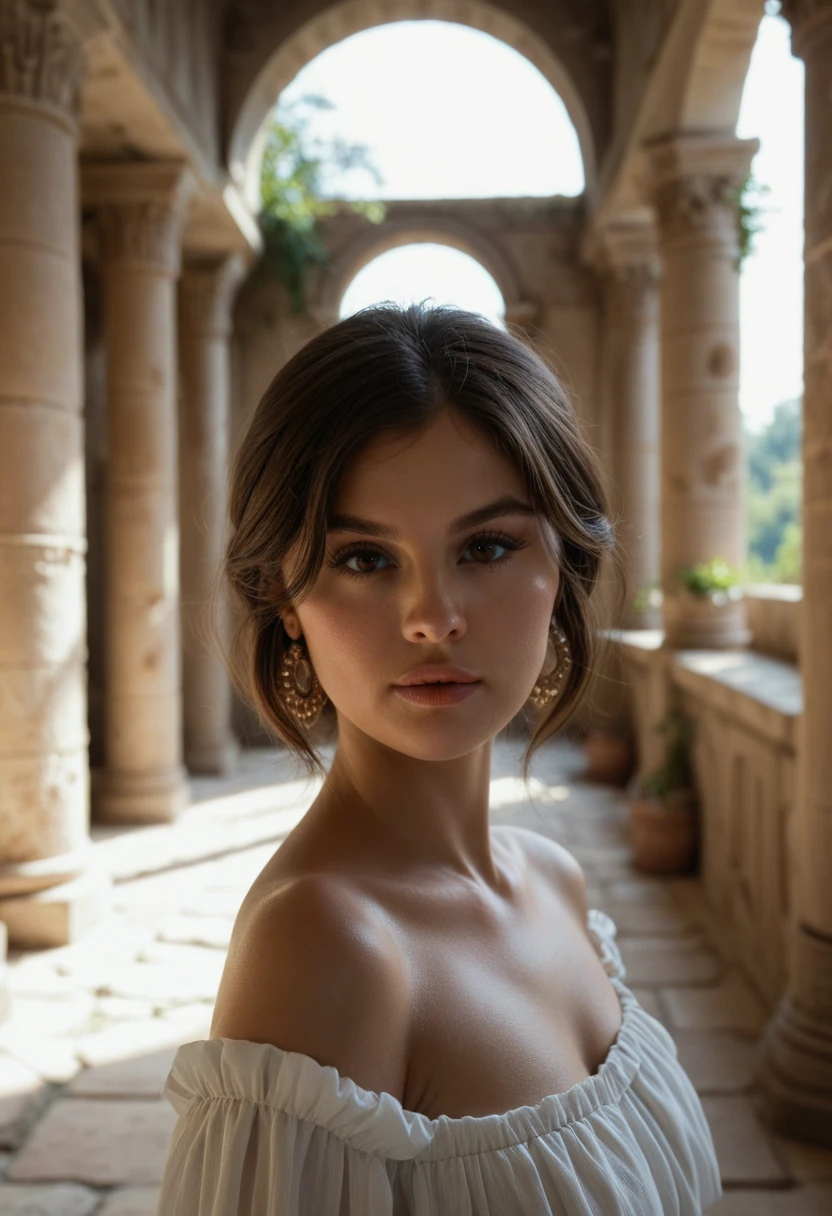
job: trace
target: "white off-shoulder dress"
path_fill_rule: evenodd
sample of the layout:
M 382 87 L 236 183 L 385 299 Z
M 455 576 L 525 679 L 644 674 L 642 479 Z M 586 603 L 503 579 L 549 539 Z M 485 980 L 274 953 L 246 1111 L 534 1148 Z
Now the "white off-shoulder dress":
M 677 1058 L 675 1044 L 666 1029 L 643 1009 L 624 982 L 625 970 L 615 940 L 616 926 L 605 913 L 592 908 L 586 926 L 623 1007 L 620 1033 L 596 1074 L 535 1104 L 492 1115 L 432 1118 L 406 1110 L 391 1094 L 370 1092 L 309 1056 L 243 1040 L 219 1039 L 190 1042 L 179 1047 L 162 1090 L 178 1113 L 161 1187 L 157 1216 L 588 1216 L 695 1216 L 714 1204 L 722 1193 L 714 1146 L 699 1098 Z

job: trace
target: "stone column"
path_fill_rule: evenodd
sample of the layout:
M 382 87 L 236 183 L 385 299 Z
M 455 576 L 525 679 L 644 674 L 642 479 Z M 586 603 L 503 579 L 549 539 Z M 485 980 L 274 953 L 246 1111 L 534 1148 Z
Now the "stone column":
M 647 226 L 621 225 L 607 227 L 603 233 L 604 305 L 604 373 L 606 405 L 611 416 L 612 478 L 613 505 L 619 521 L 618 536 L 626 565 L 626 606 L 620 626 L 625 629 L 657 628 L 662 617 L 658 607 L 636 604 L 636 598 L 647 586 L 659 583 L 659 430 L 660 422 L 658 302 L 659 259 L 655 232 Z
M 726 136 L 692 134 L 663 138 L 646 147 L 650 187 L 658 214 L 661 260 L 661 564 L 666 642 L 669 647 L 732 647 L 749 642 L 743 601 L 732 601 L 714 613 L 711 604 L 684 593 L 678 581 L 678 571 L 721 557 L 736 569 L 745 563 L 745 515 L 741 420 L 738 401 L 739 337 L 738 208 L 735 194 L 747 175 L 759 141 Z
M 234 296 L 244 270 L 242 259 L 233 255 L 216 264 L 188 267 L 182 276 L 179 297 L 180 382 L 180 496 L 184 733 L 185 761 L 191 773 L 224 774 L 232 770 L 239 750 L 231 730 L 231 688 L 226 668 L 210 643 L 209 616 L 212 588 L 220 565 L 225 537 L 230 410 L 230 340 Z M 217 603 L 217 623 L 222 641 L 227 641 L 227 601 L 221 591 Z
M 176 285 L 180 267 L 182 225 L 193 178 L 178 162 L 130 163 L 85 166 L 83 184 L 85 202 L 97 211 L 107 350 L 108 464 L 105 487 L 106 719 L 105 766 L 96 795 L 95 813 L 103 820 L 122 822 L 163 822 L 174 818 L 189 796 L 183 763 L 179 573 Z
M 81 43 L 55 4 L 0 0 L 0 916 L 18 945 L 55 945 L 75 937 L 101 911 L 103 890 L 83 877 L 88 860 L 89 786 L 87 747 L 84 451 L 76 104 L 83 67 Z
M 832 853 L 832 524 L 832 146 L 828 135 L 832 124 L 832 0 L 785 0 L 783 11 L 792 24 L 793 52 L 804 59 L 806 68 L 805 161 L 805 308 L 803 437 L 803 608 L 801 642 L 804 703 L 798 761 L 798 781 L 792 833 L 795 873 L 787 991 L 764 1036 L 759 1076 L 772 1125 L 787 1134 L 832 1146 L 832 886 L 829 876 Z

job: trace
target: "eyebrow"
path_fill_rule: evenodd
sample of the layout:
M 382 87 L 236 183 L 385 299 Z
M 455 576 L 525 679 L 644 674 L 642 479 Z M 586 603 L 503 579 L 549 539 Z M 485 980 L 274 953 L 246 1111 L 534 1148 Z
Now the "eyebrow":
M 455 519 L 449 525 L 446 533 L 449 538 L 466 529 L 499 517 L 510 515 L 534 516 L 538 513 L 534 507 L 512 496 L 505 496 Z M 398 541 L 402 539 L 398 530 L 390 526 L 347 514 L 334 514 L 328 520 L 327 532 L 353 531 L 363 535 Z

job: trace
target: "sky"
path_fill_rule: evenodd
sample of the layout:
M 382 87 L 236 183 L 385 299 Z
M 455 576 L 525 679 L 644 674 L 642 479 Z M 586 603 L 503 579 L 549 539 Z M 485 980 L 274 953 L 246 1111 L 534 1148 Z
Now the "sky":
M 399 198 L 577 195 L 585 186 L 578 140 L 562 101 L 538 70 L 509 46 L 468 27 L 433 21 L 394 23 L 357 34 L 328 49 L 304 68 L 280 98 L 283 106 L 310 94 L 324 95 L 334 108 L 312 114 L 309 129 L 323 140 L 333 135 L 365 145 L 383 180 L 379 185 L 361 169 L 329 177 L 326 191 L 342 197 Z M 754 178 L 766 185 L 764 227 L 742 269 L 740 406 L 752 428 L 765 424 L 777 403 L 802 392 L 802 312 L 803 64 L 789 54 L 789 27 L 781 17 L 764 17 L 743 95 L 737 134 L 762 140 L 753 165 Z M 391 250 L 361 270 L 342 300 L 342 316 L 381 299 L 450 301 L 499 321 L 503 306 L 498 286 L 480 264 L 457 249 L 425 244 Z

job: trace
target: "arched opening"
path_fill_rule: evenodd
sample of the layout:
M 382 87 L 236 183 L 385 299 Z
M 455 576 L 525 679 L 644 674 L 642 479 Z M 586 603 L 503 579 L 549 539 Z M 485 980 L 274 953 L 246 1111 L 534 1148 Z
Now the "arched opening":
M 472 256 L 448 245 L 435 243 L 420 243 L 401 246 L 384 252 L 362 267 L 350 281 L 340 301 L 339 314 L 342 318 L 372 304 L 389 301 L 404 305 L 425 300 L 438 304 L 450 304 L 478 313 L 496 325 L 503 326 L 505 314 L 505 299 L 495 279 L 483 265 Z
M 784 19 L 771 13 L 761 22 L 743 94 L 736 134 L 742 137 L 758 136 L 761 145 L 752 167 L 753 179 L 762 189 L 749 200 L 759 209 L 751 251 L 742 263 L 740 304 L 741 334 L 740 404 L 744 417 L 748 458 L 748 541 L 750 576 L 757 581 L 799 582 L 801 564 L 800 500 L 801 496 L 801 426 L 803 379 L 803 300 L 804 70 L 802 61 L 791 56 L 789 26 Z
M 461 104 L 443 112 L 444 134 L 453 134 L 459 150 L 477 125 L 477 107 L 469 101 L 478 67 L 490 58 L 492 67 L 482 69 L 491 79 L 489 107 L 498 99 L 513 128 L 512 138 L 491 144 L 483 163 L 512 157 L 531 132 L 538 139 L 538 156 L 527 158 L 527 168 L 535 170 L 538 161 L 553 171 L 570 159 L 579 165 L 578 173 L 564 179 L 564 186 L 512 188 L 510 171 L 503 175 L 503 189 L 484 188 L 478 193 L 497 195 L 581 192 L 584 183 L 577 174 L 584 174 L 588 194 L 594 194 L 595 156 L 588 116 L 572 80 L 549 46 L 518 20 L 480 0 L 461 7 L 455 0 L 394 0 L 370 6 L 363 0 L 347 0 L 312 19 L 276 49 L 250 86 L 232 127 L 228 155 L 230 172 L 254 210 L 259 203 L 259 173 L 266 127 L 275 102 L 314 61 L 328 56 L 330 68 L 345 54 L 359 54 L 363 38 L 407 40 L 404 57 L 399 57 L 398 94 L 404 95 L 401 72 L 414 71 L 419 85 L 408 96 L 413 112 L 450 87 L 457 87 Z M 381 119 L 392 101 L 388 91 L 373 87 L 365 69 L 353 68 L 347 97 L 349 104 L 360 106 L 365 99 Z M 449 52 L 443 64 L 419 62 L 419 51 L 440 26 L 446 39 L 470 38 L 464 52 Z M 525 68 L 526 82 L 536 81 L 536 104 L 524 113 L 505 104 L 515 93 L 505 87 L 506 74 L 516 76 L 519 67 Z M 542 122 L 535 111 L 542 106 L 562 110 L 558 125 L 568 133 L 569 149 L 562 138 L 553 143 L 550 123 Z M 390 58 L 366 42 L 364 51 L 371 68 L 380 69 Z M 502 84 L 496 99 L 494 56 L 502 56 L 497 71 Z M 399 197 L 428 197 L 424 192 L 397 191 Z M 362 89 L 355 89 L 355 79 L 362 79 Z

